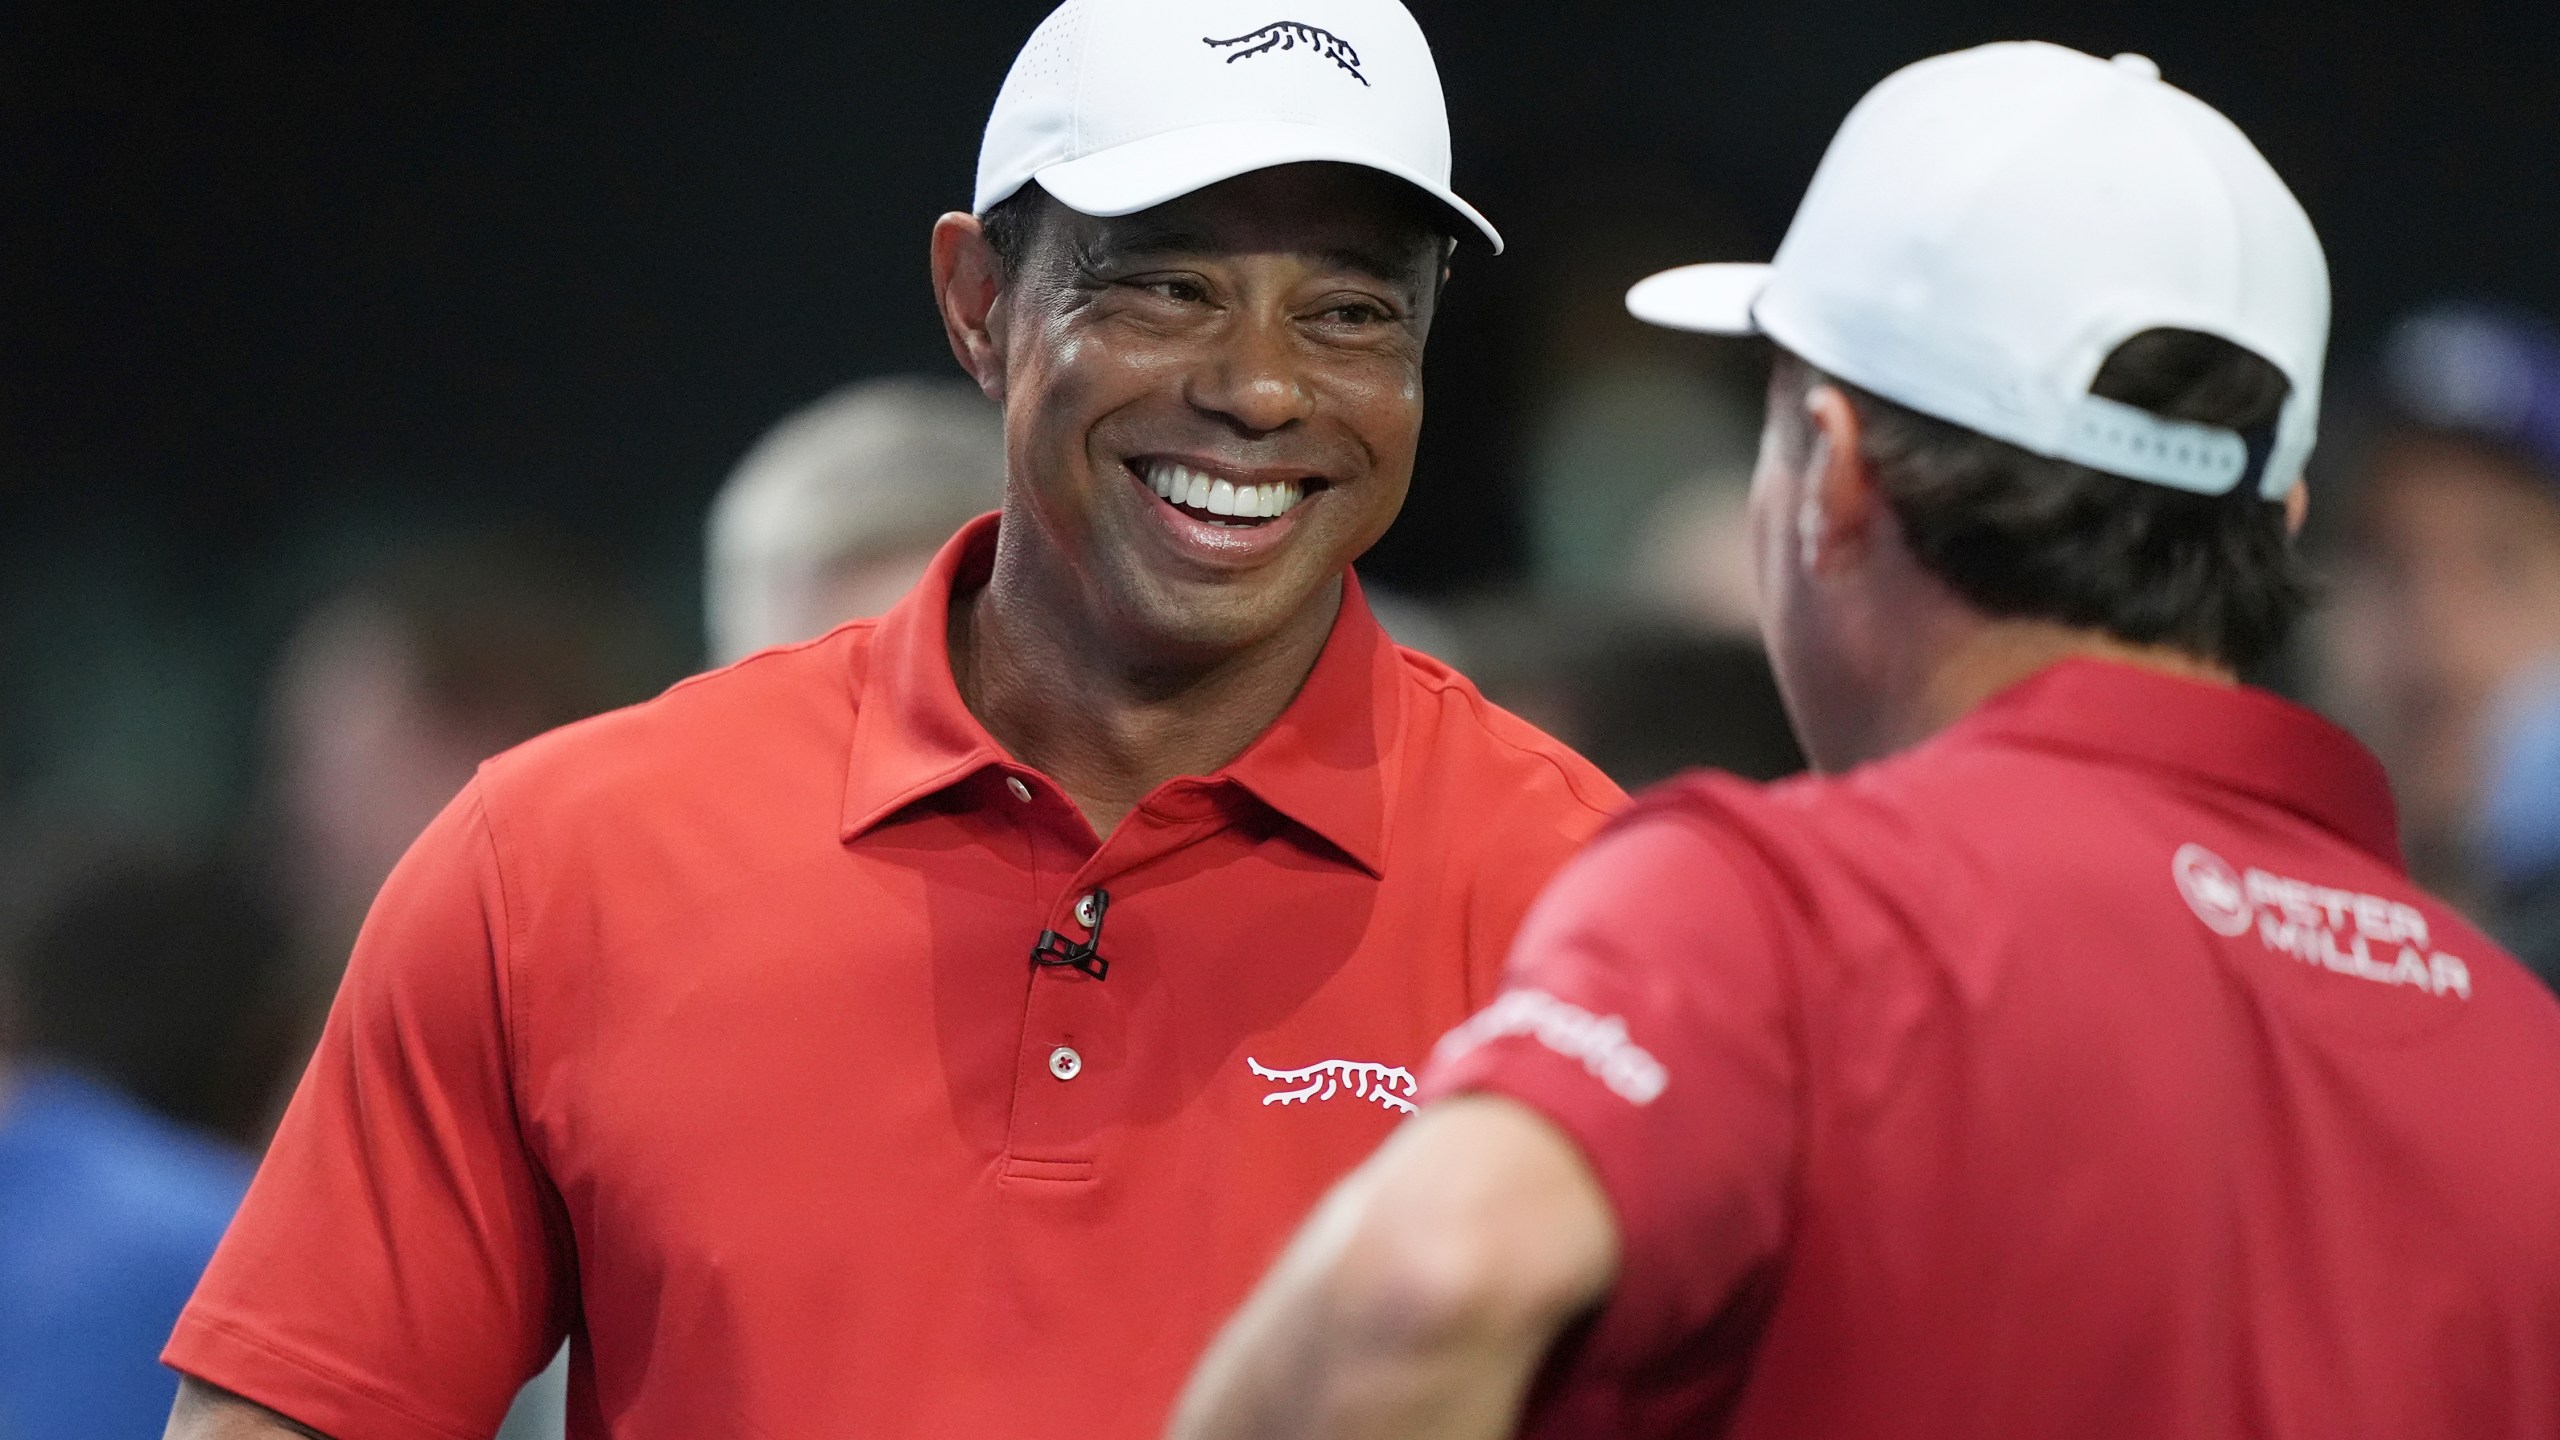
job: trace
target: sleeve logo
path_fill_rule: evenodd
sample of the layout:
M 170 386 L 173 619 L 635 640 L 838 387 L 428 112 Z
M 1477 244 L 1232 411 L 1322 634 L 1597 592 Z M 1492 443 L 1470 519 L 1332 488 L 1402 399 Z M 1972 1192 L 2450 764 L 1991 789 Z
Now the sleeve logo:
M 1203 38 L 1202 43 L 1214 49 L 1235 49 L 1224 59 L 1230 64 L 1278 51 L 1294 50 L 1303 45 L 1311 54 L 1329 60 L 1366 87 L 1370 84 L 1359 68 L 1360 58 L 1354 46 L 1320 27 L 1296 21 L 1278 21 L 1229 39 Z
M 1650 1105 L 1668 1086 L 1667 1070 L 1653 1055 L 1630 1039 L 1625 1021 L 1617 1015 L 1602 1017 L 1538 989 L 1511 990 L 1442 1038 L 1435 1048 L 1433 1063 L 1445 1065 L 1493 1040 L 1524 1036 L 1581 1065 L 1614 1094 L 1636 1106 Z
M 2425 915 L 2403 902 L 2284 877 L 2253 867 L 2242 873 L 2209 849 L 2192 843 L 2181 846 L 2172 859 L 2172 876 L 2178 890 L 2198 919 L 2218 935 L 2237 940 L 2254 930 L 2264 949 L 2339 974 L 2438 996 L 2472 997 L 2469 969 L 2459 957 L 2433 950 Z

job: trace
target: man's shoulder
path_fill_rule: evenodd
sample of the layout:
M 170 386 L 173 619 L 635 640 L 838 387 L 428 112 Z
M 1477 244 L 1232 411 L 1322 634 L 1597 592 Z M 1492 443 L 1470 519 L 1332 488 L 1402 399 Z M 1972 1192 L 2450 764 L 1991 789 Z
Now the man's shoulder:
M 1979 843 L 2033 845 L 2036 834 L 2057 823 L 2076 822 L 2078 801 L 2107 791 L 2126 793 L 2147 783 L 2117 767 L 2094 766 L 2067 756 L 2026 749 L 1933 741 L 1833 774 L 1806 772 L 1764 783 L 1710 770 L 1688 771 L 1638 796 L 1637 809 L 1681 812 L 1723 826 L 1754 842 L 1797 852 L 1828 851 L 1844 863 L 1890 863 L 1898 856 L 1931 863 L 1950 848 Z
M 1772 781 L 1757 781 L 1716 769 L 1694 767 L 1637 793 L 1620 819 L 1622 825 L 1673 819 L 1715 834 L 1729 843 L 1764 855 L 1797 851 L 1839 829 L 1874 823 L 1878 812 L 1900 809 L 1893 780 L 1862 769 L 1843 777 L 1803 773 Z
M 1628 798 L 1619 786 L 1570 747 L 1486 698 L 1466 677 L 1431 656 L 1399 647 L 1396 653 L 1406 715 L 1405 768 L 1451 784 L 1458 793 L 1493 809 L 1506 799 L 1550 809 L 1595 827 L 1624 807 Z
M 686 678 L 650 700 L 570 724 L 542 735 L 484 762 L 477 781 L 485 804 L 514 818 L 535 814 L 596 819 L 627 818 L 636 813 L 681 811 L 700 802 L 736 804 L 776 788 L 830 792 L 840 786 L 874 625 L 862 620 L 807 642 L 757 652 L 732 664 Z
M 1963 910 L 2002 868 L 1990 854 L 2026 837 L 2009 833 L 1971 807 L 1966 792 L 2033 790 L 2015 777 L 1952 774 L 1926 754 L 1908 753 L 1837 774 L 1803 773 L 1766 783 L 1707 768 L 1687 771 L 1640 793 L 1616 823 L 1621 827 L 1643 825 L 1661 837 L 1689 831 L 1702 839 L 1771 901 L 1817 930 L 1830 930 L 1855 913 Z

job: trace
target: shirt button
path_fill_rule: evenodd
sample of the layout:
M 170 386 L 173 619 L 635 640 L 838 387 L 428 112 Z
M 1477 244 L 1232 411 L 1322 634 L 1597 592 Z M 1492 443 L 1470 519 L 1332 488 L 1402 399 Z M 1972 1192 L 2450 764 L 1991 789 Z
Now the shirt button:
M 1008 775 L 1005 781 L 1006 786 L 1017 800 L 1028 803 L 1032 798 L 1032 792 L 1021 777 Z
M 1078 1052 L 1071 1047 L 1060 1045 L 1051 1051 L 1048 1061 L 1050 1073 L 1059 1081 L 1070 1081 L 1080 1073 L 1083 1062 Z
M 1077 901 L 1074 910 L 1074 917 L 1078 925 L 1088 930 L 1093 930 L 1099 917 L 1095 895 L 1089 891 Z

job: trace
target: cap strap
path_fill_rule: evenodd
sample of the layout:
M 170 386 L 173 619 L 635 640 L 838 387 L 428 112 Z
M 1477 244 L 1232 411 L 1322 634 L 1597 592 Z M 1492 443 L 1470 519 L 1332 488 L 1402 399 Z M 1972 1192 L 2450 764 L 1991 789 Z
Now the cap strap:
M 2164 418 L 2134 406 L 2090 394 L 2075 403 L 2058 457 L 2113 474 L 2206 495 L 2228 494 L 2251 468 L 2249 447 L 2241 435 L 2230 429 Z

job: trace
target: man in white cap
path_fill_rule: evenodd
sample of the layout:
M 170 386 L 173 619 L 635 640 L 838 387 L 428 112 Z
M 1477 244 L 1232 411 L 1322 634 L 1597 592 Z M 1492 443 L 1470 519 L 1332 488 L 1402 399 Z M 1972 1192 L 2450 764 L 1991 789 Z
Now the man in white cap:
M 1395 0 L 1311 0 L 1284 23 L 1237 0 L 1072 0 L 1034 32 L 995 104 L 973 212 L 936 224 L 932 275 L 954 353 L 1006 418 L 1003 512 L 968 525 L 889 613 L 689 681 L 654 702 L 545 737 L 492 762 L 410 853 L 376 904 L 314 1065 L 166 1357 L 188 1375 L 172 1434 L 438 1440 L 488 1433 L 519 1382 L 568 1337 L 570 1436 L 1150 1436 L 1198 1350 L 1311 1203 L 1410 1113 L 1429 1043 L 1491 994 L 1511 934 L 1537 889 L 1621 798 L 1597 771 L 1379 631 L 1348 569 L 1403 504 L 1421 415 L 1421 358 L 1453 238 L 1496 238 L 1450 191 L 1442 94 L 1421 32 Z
M 1884 81 L 1845 121 L 1771 267 L 1692 267 L 1639 284 L 1628 303 L 1658 324 L 1771 337 L 1779 351 L 1753 497 L 1763 627 L 1817 777 L 1768 788 L 1699 776 L 1645 800 L 1561 875 L 1523 927 L 1504 994 L 1438 1049 L 1422 1114 L 1330 1198 L 1202 1365 L 1177 1436 L 1727 1435 L 1809 1437 L 2552 1436 L 2560 1424 L 2560 1003 L 2402 870 L 2379 766 L 2326 721 L 2240 683 L 2302 604 L 2288 544 L 2312 435 L 2329 300 L 2320 246 L 2292 196 L 2236 128 L 2130 55 L 2110 63 L 2047 45 L 1997 45 L 1922 62 Z

